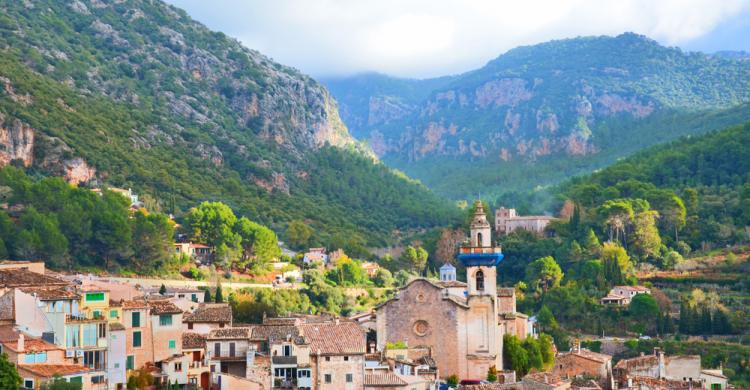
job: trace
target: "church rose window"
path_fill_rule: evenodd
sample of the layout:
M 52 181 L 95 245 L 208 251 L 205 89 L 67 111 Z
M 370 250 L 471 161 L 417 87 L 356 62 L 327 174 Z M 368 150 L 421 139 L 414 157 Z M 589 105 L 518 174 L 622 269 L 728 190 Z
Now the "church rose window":
M 415 334 L 419 335 L 417 336 L 422 336 L 426 335 L 429 330 L 429 325 L 426 321 L 422 320 L 419 320 L 415 322 L 413 329 Z

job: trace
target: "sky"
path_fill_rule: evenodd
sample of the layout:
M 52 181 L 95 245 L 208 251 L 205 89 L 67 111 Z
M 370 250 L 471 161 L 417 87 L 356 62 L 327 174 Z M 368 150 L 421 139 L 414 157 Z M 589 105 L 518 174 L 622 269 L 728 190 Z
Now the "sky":
M 689 51 L 750 50 L 750 0 L 396 0 L 167 0 L 210 28 L 224 33 L 284 64 L 292 66 L 316 77 L 337 77 L 372 71 L 401 77 L 424 78 L 460 73 L 478 68 L 509 49 L 551 40 L 591 35 L 615 35 L 628 31 L 644 34 L 667 46 L 676 46 Z

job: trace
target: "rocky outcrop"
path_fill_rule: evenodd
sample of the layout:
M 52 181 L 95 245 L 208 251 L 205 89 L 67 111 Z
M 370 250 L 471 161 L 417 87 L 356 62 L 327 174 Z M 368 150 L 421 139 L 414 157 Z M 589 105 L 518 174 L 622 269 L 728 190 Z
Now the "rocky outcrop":
M 531 91 L 526 88 L 527 81 L 519 78 L 507 78 L 488 81 L 475 90 L 475 104 L 481 108 L 485 108 L 491 105 L 496 106 L 501 106 L 514 105 L 522 101 L 531 99 L 533 95 Z
M 7 120 L 4 114 L 0 113 L 0 166 L 8 165 L 11 161 L 18 160 L 22 162 L 24 166 L 30 166 L 33 162 L 34 135 L 34 130 L 30 127 L 17 119 Z

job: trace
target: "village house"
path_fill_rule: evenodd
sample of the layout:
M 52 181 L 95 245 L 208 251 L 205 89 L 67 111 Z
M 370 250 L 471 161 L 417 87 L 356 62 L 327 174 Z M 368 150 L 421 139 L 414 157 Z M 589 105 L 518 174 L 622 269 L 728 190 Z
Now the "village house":
M 649 288 L 641 286 L 614 286 L 605 297 L 601 298 L 600 303 L 603 305 L 612 305 L 625 306 L 629 305 L 634 297 L 639 294 L 651 294 L 651 290 Z
M 306 265 L 309 265 L 313 263 L 318 263 L 324 265 L 328 263 L 329 259 L 325 248 L 322 247 L 318 248 L 310 248 L 303 256 L 302 262 Z
M 460 248 L 459 259 L 466 268 L 468 282 L 465 287 L 446 271 L 442 273 L 440 283 L 421 278 L 415 279 L 400 289 L 396 295 L 376 308 L 377 350 L 384 350 L 387 343 L 403 343 L 414 346 L 420 345 L 432 348 L 434 358 L 442 376 L 457 375 L 461 378 L 484 378 L 490 367 L 502 368 L 502 350 L 503 328 L 499 322 L 498 293 L 496 283 L 496 266 L 503 258 L 500 248 L 491 245 L 491 226 L 487 221 L 481 202 L 477 202 L 470 228 L 470 244 Z
M 172 298 L 180 300 L 186 300 L 197 303 L 204 303 L 205 291 L 196 288 L 184 287 L 169 287 L 165 286 L 165 293 L 160 293 L 161 287 L 156 287 L 147 289 L 143 292 L 151 296 L 156 295 L 160 295 L 163 297 Z
M 218 372 L 231 374 L 240 377 L 248 377 L 248 367 L 252 366 L 255 353 L 255 347 L 251 345 L 250 339 L 252 328 L 248 327 L 237 328 L 237 327 L 230 328 L 212 329 L 206 337 L 206 343 L 207 357 L 211 367 L 211 372 Z
M 506 235 L 511 233 L 516 230 L 525 230 L 537 234 L 543 234 L 548 224 L 556 218 L 548 216 L 518 216 L 516 210 L 500 207 L 495 211 L 495 230 L 498 235 Z
M 208 334 L 211 330 L 223 328 L 232 326 L 233 317 L 232 316 L 232 310 L 228 303 L 204 303 L 199 306 L 191 313 L 185 314 L 183 318 L 184 328 L 189 331 L 204 335 Z
M 686 388 L 716 388 L 720 386 L 724 389 L 726 385 L 718 375 L 724 376 L 720 369 L 715 371 L 710 379 L 701 367 L 701 359 L 699 355 L 684 355 L 668 356 L 659 348 L 655 348 L 652 355 L 643 355 L 634 358 L 621 360 L 613 367 L 613 375 L 618 389 L 656 386 Z
M 81 390 L 107 389 L 107 384 L 102 382 L 94 383 L 92 377 L 91 370 L 83 366 L 74 364 L 21 364 L 17 366 L 18 372 L 22 379 L 23 389 L 40 389 L 44 383 L 52 380 L 57 377 L 68 382 L 81 383 Z
M 188 386 L 199 387 L 204 390 L 209 390 L 211 381 L 210 374 L 210 367 L 208 363 L 206 352 L 206 339 L 205 335 L 189 332 L 185 332 L 182 337 L 182 348 L 183 354 L 189 356 L 189 360 L 187 366 L 187 380 Z
M 558 376 L 571 379 L 583 377 L 588 378 L 595 378 L 603 389 L 613 389 L 612 364 L 612 356 L 591 351 L 580 347 L 580 342 L 576 339 L 570 351 L 557 354 L 551 373 Z
M 210 264 L 213 259 L 213 251 L 211 247 L 200 243 L 184 242 L 174 243 L 174 251 L 176 255 L 185 255 L 194 260 L 199 264 Z

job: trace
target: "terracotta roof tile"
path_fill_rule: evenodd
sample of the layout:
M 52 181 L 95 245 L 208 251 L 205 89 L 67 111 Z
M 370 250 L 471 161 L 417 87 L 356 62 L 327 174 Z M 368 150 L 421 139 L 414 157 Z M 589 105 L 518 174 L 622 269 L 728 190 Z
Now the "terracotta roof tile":
M 151 309 L 151 313 L 155 315 L 170 314 L 181 314 L 182 310 L 170 301 L 148 301 L 148 304 Z
M 202 335 L 197 333 L 188 332 L 183 334 L 182 343 L 182 349 L 200 349 L 205 348 L 205 342 L 206 338 Z
M 447 288 L 454 288 L 467 287 L 467 285 L 465 282 L 457 281 L 439 281 L 435 283 L 442 287 Z
M 8 287 L 41 286 L 62 286 L 69 285 L 69 283 L 63 280 L 45 275 L 33 272 L 26 269 L 0 269 L 0 287 Z
M 401 386 L 405 386 L 408 384 L 396 374 L 391 372 L 386 373 L 370 374 L 365 374 L 364 383 L 365 386 L 381 386 L 386 387 Z
M 594 352 L 587 349 L 579 349 L 581 350 L 561 353 L 561 357 L 568 356 L 575 356 L 583 358 L 600 363 L 604 363 L 608 362 L 612 360 L 612 356 L 605 354 Z
M 215 329 L 211 330 L 206 339 L 249 339 L 251 334 L 252 328 L 238 327 L 232 327 L 228 328 Z
M 296 337 L 300 335 L 300 331 L 298 327 L 294 326 L 280 325 L 267 325 L 257 325 L 253 327 L 251 339 L 256 341 L 275 340 L 285 339 L 287 336 Z
M 232 312 L 231 307 L 227 304 L 201 304 L 193 313 L 185 315 L 182 322 L 222 322 L 227 323 L 232 322 Z
M 353 322 L 345 321 L 337 323 L 305 324 L 301 326 L 305 338 L 310 344 L 311 353 L 332 354 L 364 354 L 366 345 L 366 336 L 364 330 L 357 324 Z
M 30 372 L 38 376 L 49 378 L 58 375 L 62 376 L 89 372 L 90 369 L 81 365 L 69 364 L 20 364 L 18 366 L 19 370 Z
M 529 380 L 537 382 L 555 386 L 560 385 L 564 383 L 569 380 L 563 378 L 559 376 L 544 372 L 540 372 L 536 373 L 532 373 L 524 376 L 522 380 L 525 381 Z
M 45 341 L 40 339 L 25 337 L 24 344 L 24 352 L 37 352 L 44 351 L 63 350 L 54 344 Z M 4 342 L 3 345 L 7 348 L 15 352 L 18 352 L 18 339 L 8 342 Z
M 60 286 L 51 287 L 41 286 L 35 286 L 33 287 L 21 287 L 20 290 L 28 294 L 35 294 L 41 300 L 73 300 L 78 299 L 81 297 L 73 291 L 68 290 L 64 287 Z

